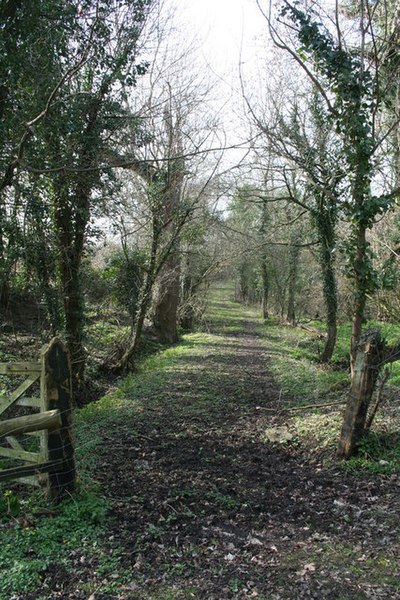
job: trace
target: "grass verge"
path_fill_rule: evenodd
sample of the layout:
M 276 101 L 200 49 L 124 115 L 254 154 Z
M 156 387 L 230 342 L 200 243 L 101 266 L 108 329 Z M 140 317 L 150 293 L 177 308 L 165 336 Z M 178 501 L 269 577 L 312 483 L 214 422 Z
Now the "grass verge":
M 271 321 L 263 325 L 263 338 L 266 345 L 269 359 L 269 365 L 280 388 L 282 408 L 295 408 L 290 418 L 290 429 L 298 443 L 317 453 L 324 452 L 333 461 L 342 420 L 342 408 L 333 403 L 345 402 L 350 380 L 349 370 L 346 364 L 350 334 L 350 324 L 344 324 L 339 327 L 336 350 L 331 365 L 322 365 L 317 361 L 322 349 L 322 343 L 317 336 L 303 329 L 285 326 L 277 322 Z M 400 363 L 391 365 L 391 373 L 385 401 L 374 422 L 372 430 L 368 433 L 360 445 L 358 455 L 345 463 L 343 468 L 354 473 L 362 471 L 385 475 L 400 471 L 400 435 L 399 430 L 400 414 L 399 397 L 400 377 Z M 400 327 L 370 321 L 365 328 L 380 327 L 388 344 L 393 344 L 400 336 Z M 313 328 L 323 331 L 323 325 L 316 321 L 309 324 Z M 317 406 L 325 403 L 334 405 L 326 410 Z M 311 406 L 309 409 L 301 410 L 301 406 Z

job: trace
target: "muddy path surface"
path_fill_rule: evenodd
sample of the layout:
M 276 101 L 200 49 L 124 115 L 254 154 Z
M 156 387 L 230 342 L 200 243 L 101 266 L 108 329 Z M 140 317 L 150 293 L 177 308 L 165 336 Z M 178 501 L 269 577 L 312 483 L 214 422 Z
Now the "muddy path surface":
M 293 441 L 286 444 L 273 444 L 265 441 L 265 430 L 285 418 L 275 416 L 281 392 L 268 369 L 268 358 L 260 322 L 221 302 L 215 304 L 215 315 L 206 337 L 179 355 L 162 377 L 143 384 L 141 400 L 121 427 L 104 432 L 103 441 L 106 452 L 96 475 L 104 494 L 111 498 L 114 508 L 108 519 L 105 543 L 118 557 L 118 568 L 126 571 L 126 583 L 115 596 L 96 592 L 91 599 L 120 598 L 157 599 L 202 598 L 206 599 L 255 598 L 268 600 L 326 598 L 339 600 L 400 599 L 398 514 L 400 488 L 397 478 L 350 476 L 335 468 L 328 468 L 306 448 Z M 71 582 L 71 587 L 54 597 L 87 598 Z

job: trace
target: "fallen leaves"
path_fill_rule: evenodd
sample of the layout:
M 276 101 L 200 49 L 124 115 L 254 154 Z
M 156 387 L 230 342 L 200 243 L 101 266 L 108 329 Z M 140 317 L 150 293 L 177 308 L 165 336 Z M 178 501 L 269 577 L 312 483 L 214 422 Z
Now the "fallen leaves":
M 122 590 L 131 589 L 138 598 L 160 597 L 160 593 L 171 590 L 172 597 L 199 597 L 214 600 L 233 597 L 302 600 L 337 597 L 356 598 L 362 588 L 366 599 L 393 600 L 398 598 L 394 568 L 396 557 L 396 530 L 399 509 L 398 480 L 352 477 L 325 467 L 320 458 L 293 440 L 292 426 L 266 415 L 265 397 L 271 398 L 271 408 L 275 384 L 264 371 L 257 344 L 250 336 L 244 336 L 223 367 L 224 377 L 215 378 L 219 368 L 213 363 L 198 376 L 188 368 L 171 374 L 165 384 L 170 391 L 167 405 L 145 415 L 135 427 L 140 426 L 140 445 L 132 446 L 132 431 L 118 430 L 118 441 L 111 433 L 105 444 L 108 455 L 102 480 L 105 492 L 113 498 L 114 518 L 108 525 L 106 544 L 122 549 L 121 568 L 131 579 Z M 188 406 L 196 407 L 196 394 L 203 394 L 211 385 L 218 392 L 211 408 L 190 412 Z M 387 588 L 373 595 L 378 588 L 370 578 L 383 574 L 391 577 Z M 237 372 L 245 373 L 244 364 L 250 375 L 238 382 Z M 394 561 L 382 563 L 390 548 Z M 256 378 L 261 374 L 264 384 L 261 389 Z M 107 586 L 117 585 L 110 574 Z M 86 562 L 81 569 L 94 568 Z M 218 360 L 224 357 L 218 349 Z M 379 555 L 378 546 L 385 548 Z

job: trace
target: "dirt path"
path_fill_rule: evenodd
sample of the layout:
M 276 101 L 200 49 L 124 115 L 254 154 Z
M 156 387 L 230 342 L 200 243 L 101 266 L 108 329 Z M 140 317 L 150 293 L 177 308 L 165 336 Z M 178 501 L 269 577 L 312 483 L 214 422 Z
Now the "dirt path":
M 268 362 L 259 324 L 240 309 L 222 303 L 215 306 L 215 317 L 208 338 L 188 346 L 159 379 L 155 376 L 135 390 L 138 406 L 122 428 L 104 433 L 107 456 L 97 474 L 106 495 L 112 497 L 115 508 L 106 534 L 110 548 L 119 548 L 120 560 L 127 575 L 125 585 L 118 596 L 95 595 L 96 600 L 111 598 L 163 599 L 196 598 L 212 599 L 253 598 L 268 600 L 313 598 L 339 600 L 400 599 L 398 518 L 400 490 L 397 479 L 353 478 L 318 464 L 298 444 L 278 445 L 265 442 L 263 434 L 273 421 L 273 410 L 279 398 L 279 390 L 268 371 Z

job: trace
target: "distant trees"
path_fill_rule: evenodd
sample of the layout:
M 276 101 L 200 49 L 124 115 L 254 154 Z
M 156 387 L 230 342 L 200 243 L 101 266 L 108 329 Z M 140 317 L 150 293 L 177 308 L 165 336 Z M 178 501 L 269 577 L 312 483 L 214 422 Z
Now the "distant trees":
M 340 209 L 339 205 L 340 187 L 343 177 L 343 167 L 326 113 L 315 90 L 311 89 L 310 99 L 300 96 L 299 103 L 295 102 L 285 108 L 286 116 L 279 112 L 273 116 L 272 124 L 257 122 L 266 137 L 266 141 L 273 147 L 280 163 L 274 178 L 282 186 L 281 194 L 292 204 L 303 210 L 308 215 L 317 246 L 317 255 L 322 277 L 322 290 L 325 307 L 327 332 L 326 343 L 319 360 L 326 363 L 331 359 L 335 346 L 337 326 L 337 313 L 338 307 L 336 273 L 336 230 Z M 295 172 L 298 180 L 295 186 L 290 172 Z M 289 310 L 288 321 L 294 321 L 293 311 Z
M 253 303 L 260 300 L 260 250 L 259 246 L 261 242 L 259 235 L 261 227 L 260 193 L 255 186 L 244 185 L 233 191 L 233 196 L 228 206 L 229 212 L 225 224 L 227 228 L 226 236 L 230 242 L 232 261 L 236 274 L 236 298 L 245 303 Z
M 139 293 L 137 310 L 133 323 L 132 335 L 125 352 L 113 368 L 118 371 L 127 369 L 132 365 L 137 353 L 141 339 L 145 318 L 151 302 L 154 285 L 159 274 L 165 266 L 178 269 L 178 263 L 179 257 L 175 258 L 175 254 L 180 232 L 185 222 L 184 216 L 179 217 L 177 212 L 174 220 L 171 216 L 172 204 L 180 200 L 179 191 L 175 187 L 173 181 L 174 176 L 170 179 L 168 169 L 162 168 L 158 170 L 149 169 L 149 178 L 145 179 L 147 199 L 150 211 L 150 246 L 148 259 L 145 270 L 145 276 Z M 167 293 L 175 294 L 175 298 L 171 300 L 174 304 L 170 321 L 165 325 L 173 329 L 174 337 L 171 341 L 176 341 L 175 335 L 177 324 L 177 306 L 179 299 L 179 274 L 169 272 L 174 281 L 166 283 Z M 183 173 L 179 173 L 180 178 Z
M 203 197 L 197 208 L 194 218 L 186 226 L 182 236 L 182 246 L 181 281 L 180 302 L 178 314 L 180 326 L 184 329 L 191 329 L 200 323 L 206 309 L 210 285 L 226 268 L 229 258 L 225 256 L 226 248 L 222 238 L 223 225 L 221 217 L 213 202 L 210 188 Z M 212 189 L 214 181 L 208 186 Z
M 324 24 L 317 9 L 301 9 L 300 5 L 284 2 L 275 18 L 271 3 L 264 13 L 275 45 L 286 52 L 292 62 L 302 65 L 304 79 L 298 84 L 289 63 L 285 63 L 286 77 L 280 76 L 275 85 L 270 74 L 264 95 L 247 92 L 242 80 L 245 101 L 256 140 L 257 157 L 272 152 L 275 157 L 274 182 L 281 190 L 279 194 L 308 212 L 319 246 L 318 255 L 322 276 L 328 336 L 320 359 L 325 362 L 331 358 L 335 344 L 338 303 L 335 260 L 338 253 L 337 230 L 339 222 L 346 223 L 347 239 L 339 244 L 346 257 L 346 272 L 353 287 L 353 308 L 351 354 L 353 363 L 368 299 L 380 285 L 373 263 L 369 233 L 378 219 L 393 207 L 399 189 L 391 177 L 388 160 L 391 132 L 397 129 L 397 115 L 388 116 L 388 106 L 393 107 L 391 86 L 388 79 L 388 64 L 397 69 L 388 57 L 394 58 L 393 43 L 398 22 L 379 11 L 372 13 L 367 2 L 360 14 L 359 47 L 354 50 L 355 34 L 353 30 L 352 47 L 348 48 L 341 22 L 348 17 L 337 12 L 332 19 L 336 24 L 336 39 Z M 290 176 L 294 170 L 300 178 L 300 195 L 291 191 Z M 378 45 L 374 33 L 382 27 L 383 19 L 386 23 Z
M 236 190 L 230 203 L 228 216 L 222 226 L 229 241 L 231 261 L 236 277 L 237 299 L 250 303 L 258 302 L 261 306 L 263 318 L 268 318 L 268 314 L 277 314 L 291 322 L 296 320 L 298 312 L 304 315 L 310 310 L 309 301 L 305 299 L 313 279 L 311 272 L 307 272 L 300 260 L 302 249 L 309 254 L 310 240 L 310 233 L 303 216 L 304 210 L 290 203 L 279 185 L 275 190 L 273 180 L 266 178 L 266 182 L 261 181 L 259 187 L 255 185 L 245 185 Z M 275 171 L 271 160 L 269 172 Z
M 131 326 L 134 327 L 138 307 L 140 290 L 142 288 L 146 264 L 146 255 L 144 251 L 136 247 L 129 246 L 125 246 L 121 249 L 117 248 L 108 252 L 105 261 L 105 265 L 101 272 L 102 277 L 107 288 L 108 293 L 119 308 L 123 310 L 126 310 L 131 320 Z
M 283 203 L 291 204 L 308 217 L 313 232 L 311 241 L 315 244 L 321 275 L 327 333 L 325 345 L 320 357 L 321 362 L 327 362 L 331 359 L 335 346 L 337 325 L 338 303 L 336 274 L 337 236 L 336 230 L 341 211 L 340 200 L 345 172 L 335 132 L 317 88 L 312 82 L 296 80 L 290 61 L 282 61 L 281 70 L 287 73 L 278 77 L 268 77 L 265 82 L 260 82 L 260 90 L 257 95 L 247 92 L 243 84 L 244 101 L 248 111 L 251 130 L 257 136 L 254 148 L 260 168 L 264 168 L 267 177 L 271 178 L 276 191 L 275 196 Z M 294 280 L 298 262 L 298 243 L 291 244 L 292 268 L 289 281 Z M 287 316 L 289 322 L 295 322 L 293 293 L 290 289 Z M 291 237 L 294 242 L 299 228 L 295 227 Z M 272 169 L 271 162 L 269 156 L 273 156 Z

